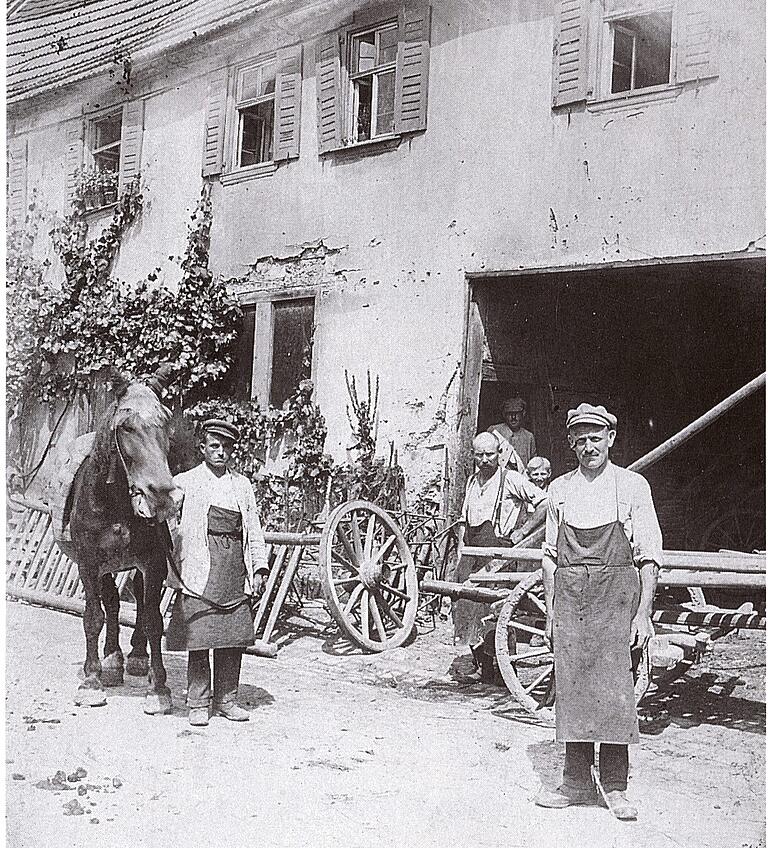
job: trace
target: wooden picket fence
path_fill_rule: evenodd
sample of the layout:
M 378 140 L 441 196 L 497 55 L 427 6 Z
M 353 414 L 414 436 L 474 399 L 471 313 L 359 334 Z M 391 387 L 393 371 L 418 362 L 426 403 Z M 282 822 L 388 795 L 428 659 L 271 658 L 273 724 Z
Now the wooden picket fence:
M 60 550 L 53 537 L 51 510 L 45 503 L 25 499 L 12 499 L 10 503 L 11 511 L 7 525 L 6 549 L 7 553 L 6 596 L 30 603 L 82 615 L 85 607 L 85 597 L 76 564 Z M 283 605 L 291 590 L 300 595 L 294 583 L 300 562 L 308 562 L 316 566 L 319 534 L 293 534 L 265 533 L 270 571 L 265 590 L 256 608 L 254 627 L 258 641 L 256 653 L 273 656 L 278 648 L 271 640 Z M 135 626 L 136 610 L 130 590 L 130 570 L 114 575 L 121 598 L 120 623 L 130 627 Z M 170 616 L 170 610 L 175 593 L 174 588 L 166 587 L 161 600 L 161 611 L 167 620 Z

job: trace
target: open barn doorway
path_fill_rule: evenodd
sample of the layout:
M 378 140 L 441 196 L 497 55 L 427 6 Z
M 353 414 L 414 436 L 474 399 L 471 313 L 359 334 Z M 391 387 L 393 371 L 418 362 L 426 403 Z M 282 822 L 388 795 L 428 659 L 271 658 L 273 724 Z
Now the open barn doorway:
M 528 404 L 527 428 L 534 432 L 538 453 L 551 459 L 555 477 L 576 465 L 567 444 L 564 424 L 567 410 L 582 401 L 605 404 L 620 420 L 613 456 L 618 465 L 630 464 L 765 370 L 765 259 L 758 257 L 480 277 L 472 279 L 465 378 L 465 409 L 477 411 L 464 438 L 501 420 L 502 400 L 519 394 Z M 765 394 L 760 391 L 647 471 L 657 505 L 667 550 L 765 549 Z

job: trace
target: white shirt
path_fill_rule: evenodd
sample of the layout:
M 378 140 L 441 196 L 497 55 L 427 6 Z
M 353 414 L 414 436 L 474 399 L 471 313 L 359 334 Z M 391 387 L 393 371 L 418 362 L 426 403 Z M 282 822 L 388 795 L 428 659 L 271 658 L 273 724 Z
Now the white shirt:
M 504 480 L 504 489 L 501 498 L 498 532 L 500 536 L 509 536 L 512 532 L 523 504 L 530 504 L 535 507 L 547 499 L 547 494 L 518 472 L 507 469 Z M 501 471 L 498 469 L 484 484 L 476 471 L 468 481 L 461 518 L 469 526 L 477 527 L 485 521 L 493 521 L 495 509 L 501 483 Z
M 542 547 L 543 552 L 553 559 L 557 558 L 557 541 L 559 525 L 562 521 L 580 528 L 593 528 L 616 521 L 618 499 L 618 519 L 633 550 L 633 559 L 637 565 L 650 560 L 660 565 L 662 561 L 662 536 L 648 482 L 639 474 L 609 462 L 604 471 L 593 481 L 588 481 L 579 468 L 560 476 L 550 484 L 546 524 L 546 535 Z
M 205 463 L 204 465 L 208 479 L 205 484 L 209 487 L 210 495 L 210 504 L 216 506 L 233 511 L 238 511 L 239 507 L 234 492 L 232 476 L 228 469 L 219 478 Z

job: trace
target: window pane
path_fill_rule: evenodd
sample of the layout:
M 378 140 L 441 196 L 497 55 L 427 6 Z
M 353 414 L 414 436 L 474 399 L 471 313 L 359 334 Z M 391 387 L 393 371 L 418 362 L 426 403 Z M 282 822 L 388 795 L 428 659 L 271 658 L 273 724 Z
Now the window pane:
M 394 132 L 394 111 L 395 89 L 395 73 L 393 71 L 378 75 L 377 109 L 376 126 L 376 135 L 381 135 Z
M 670 67 L 672 12 L 657 12 L 638 18 L 636 27 L 637 35 L 635 78 L 635 89 L 666 84 L 670 82 Z
M 613 59 L 612 92 L 635 90 L 657 85 L 669 84 L 670 77 L 672 11 L 660 11 L 621 20 L 614 30 L 614 52 Z M 634 81 L 632 81 L 632 70 L 634 70 Z M 634 58 L 632 47 L 634 41 Z
M 357 114 L 355 115 L 356 141 L 362 141 L 369 140 L 371 136 L 372 96 L 373 79 L 370 77 L 356 81 L 355 86 L 357 94 Z
M 93 155 L 94 165 L 101 170 L 119 172 L 119 162 L 120 156 L 119 147 L 107 150 Z
M 240 110 L 241 130 L 238 162 L 240 167 L 271 161 L 272 157 L 274 109 L 274 101 L 270 101 Z
M 270 62 L 263 66 L 262 67 L 262 75 L 260 89 L 260 95 L 262 96 L 274 93 L 275 89 L 276 69 L 276 62 Z
M 273 303 L 273 329 L 272 370 L 270 392 L 270 404 L 279 408 L 298 387 L 300 380 L 311 378 L 311 365 L 314 322 L 314 300 L 312 298 Z
M 613 63 L 612 86 L 611 90 L 613 93 L 625 91 L 629 91 L 631 87 L 631 76 L 633 45 L 633 36 L 621 29 L 616 28 L 614 32 L 614 48 Z
M 356 37 L 354 41 L 355 51 L 355 61 L 353 64 L 357 72 L 369 71 L 375 67 L 376 63 L 375 31 L 367 34 Z
M 238 96 L 239 101 L 255 99 L 275 92 L 276 63 L 273 61 L 256 67 L 243 70 L 240 76 L 240 88 Z
M 398 28 L 395 26 L 381 30 L 379 34 L 379 65 L 396 61 L 397 56 L 398 34 Z
M 95 134 L 94 135 L 94 150 L 116 142 L 119 142 L 121 138 L 121 130 L 122 118 L 121 114 L 118 114 L 94 121 Z

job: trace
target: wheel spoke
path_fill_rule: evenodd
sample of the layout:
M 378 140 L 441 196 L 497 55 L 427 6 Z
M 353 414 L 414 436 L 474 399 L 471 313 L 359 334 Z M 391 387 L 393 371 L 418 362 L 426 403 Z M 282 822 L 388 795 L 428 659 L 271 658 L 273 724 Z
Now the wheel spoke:
M 370 593 L 369 600 L 370 611 L 373 617 L 375 627 L 378 632 L 382 642 L 387 642 L 387 635 L 381 615 L 378 606 L 377 601 L 374 595 Z
M 345 566 L 356 575 L 359 573 L 359 569 L 352 563 L 350 562 L 337 551 L 332 551 L 332 556 L 336 561 Z
M 542 613 L 546 614 L 546 607 L 544 603 L 537 595 L 532 592 L 528 592 L 527 596 Z
M 363 558 L 363 549 L 360 528 L 358 523 L 356 514 L 353 511 L 350 515 L 350 524 L 355 555 L 354 556 L 355 561 L 361 562 Z
M 528 625 L 522 624 L 521 622 L 510 620 L 508 624 L 508 628 L 513 628 L 516 630 L 521 630 L 526 632 L 542 636 L 546 635 L 544 629 L 532 627 Z
M 370 625 L 369 621 L 370 617 L 369 612 L 369 600 L 370 596 L 366 591 L 360 606 L 361 620 L 361 630 L 363 637 L 370 640 Z
M 525 660 L 545 656 L 551 654 L 550 649 L 544 646 L 537 648 L 533 648 L 529 651 L 525 652 L 521 652 L 509 655 L 509 660 L 513 662 L 521 660 Z
M 353 563 L 357 563 L 358 559 L 351 543 L 343 527 L 339 523 L 336 532 L 342 543 L 349 557 Z
M 360 583 L 359 577 L 350 577 L 348 578 L 334 579 L 333 584 L 337 586 L 344 585 L 352 584 L 356 584 Z
M 392 534 L 377 552 L 375 556 L 372 560 L 372 565 L 377 564 L 381 559 L 387 555 L 392 546 L 396 540 L 396 536 Z
M 353 589 L 344 607 L 343 612 L 344 616 L 349 616 L 355 604 L 359 599 L 364 587 L 362 583 L 361 583 Z
M 552 674 L 552 668 L 547 668 L 539 675 L 538 675 L 532 683 L 524 687 L 526 693 L 530 694 L 532 692 L 547 678 Z
M 398 628 L 402 628 L 403 624 L 402 620 L 394 611 L 388 603 L 384 599 L 379 596 L 383 610 L 386 614 L 395 624 Z
M 376 516 L 372 513 L 369 518 L 367 523 L 366 530 L 364 552 L 364 557 L 366 560 L 370 560 L 372 554 L 372 550 L 375 530 Z
M 379 585 L 379 589 L 387 591 L 394 595 L 400 599 L 406 602 L 410 601 L 410 596 L 388 584 L 382 582 Z

